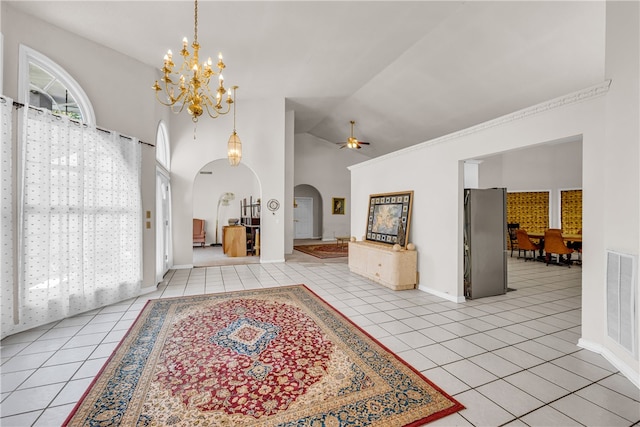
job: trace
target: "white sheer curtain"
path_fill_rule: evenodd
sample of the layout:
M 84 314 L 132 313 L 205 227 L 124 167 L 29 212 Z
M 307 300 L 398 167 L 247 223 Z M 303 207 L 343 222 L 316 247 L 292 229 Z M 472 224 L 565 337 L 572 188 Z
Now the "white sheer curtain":
M 14 284 L 14 240 L 13 213 L 12 209 L 13 191 L 12 184 L 13 180 L 12 145 L 12 111 L 13 107 L 11 98 L 0 97 L 0 235 L 2 244 L 0 246 L 0 286 L 1 304 L 0 308 L 1 318 L 0 330 L 4 333 L 14 327 L 14 301 L 13 297 L 15 293 Z
M 77 124 L 63 117 L 55 116 L 46 111 L 25 108 L 25 119 L 23 123 L 20 183 L 19 252 L 20 320 L 21 325 L 35 326 L 138 295 L 141 281 L 142 214 L 140 185 L 141 153 L 137 140 Z

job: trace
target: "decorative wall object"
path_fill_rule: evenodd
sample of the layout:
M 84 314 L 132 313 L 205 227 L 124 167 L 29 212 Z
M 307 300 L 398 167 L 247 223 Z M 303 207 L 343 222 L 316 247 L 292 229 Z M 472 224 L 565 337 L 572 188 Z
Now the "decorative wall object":
M 582 230 L 582 189 L 577 190 L 564 190 L 560 192 L 561 214 L 561 227 L 564 233 L 571 234 L 578 234 L 578 232 Z
M 345 213 L 345 198 L 332 198 L 332 214 L 335 215 L 344 215 Z
M 370 195 L 367 224 L 366 240 L 375 242 L 379 242 L 392 245 L 399 244 L 404 247 L 408 239 L 410 227 L 413 191 L 406 191 L 404 192 L 378 194 Z
M 518 223 L 520 228 L 525 230 L 530 233 L 542 233 L 549 228 L 549 191 L 540 191 L 536 192 L 507 192 L 507 223 Z

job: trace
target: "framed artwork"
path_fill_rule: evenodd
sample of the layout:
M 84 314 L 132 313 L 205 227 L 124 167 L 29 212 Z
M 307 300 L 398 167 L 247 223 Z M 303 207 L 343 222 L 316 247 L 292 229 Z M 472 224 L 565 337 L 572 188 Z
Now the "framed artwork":
M 388 244 L 398 244 L 404 248 L 408 242 L 407 238 L 410 228 L 413 191 L 406 191 L 404 192 L 377 194 L 370 195 L 367 224 L 366 236 L 366 240 Z
M 335 215 L 344 215 L 345 213 L 345 198 L 332 198 L 332 214 Z

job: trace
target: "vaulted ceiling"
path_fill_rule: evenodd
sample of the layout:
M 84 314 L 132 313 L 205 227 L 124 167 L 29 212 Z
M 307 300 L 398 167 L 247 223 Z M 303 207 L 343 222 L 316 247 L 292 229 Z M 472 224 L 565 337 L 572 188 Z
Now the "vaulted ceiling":
M 200 0 L 198 38 L 204 55 L 214 56 L 223 51 L 226 63 L 225 82 L 240 85 L 243 97 L 285 97 L 288 108 L 295 110 L 295 132 L 311 134 L 329 142 L 345 141 L 350 131 L 349 120 L 356 120 L 355 136 L 372 144 L 359 151 L 373 157 L 459 130 L 600 82 L 605 79 L 604 62 L 605 2 L 583 1 L 498 1 L 494 2 L 474 1 L 231 1 Z M 167 49 L 178 51 L 183 37 L 193 38 L 193 2 L 189 0 L 171 1 L 10 1 L 14 7 L 158 68 Z

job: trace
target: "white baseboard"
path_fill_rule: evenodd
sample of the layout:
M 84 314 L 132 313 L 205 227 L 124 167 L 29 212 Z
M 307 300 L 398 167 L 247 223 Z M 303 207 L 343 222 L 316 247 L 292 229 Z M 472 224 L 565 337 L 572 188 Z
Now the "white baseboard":
M 170 268 L 175 269 L 189 269 L 194 268 L 193 264 L 190 264 L 186 265 L 175 265 L 172 267 Z
M 284 257 L 283 259 L 277 260 L 262 260 L 261 258 L 260 263 L 263 264 L 280 263 L 284 263 L 285 261 Z
M 439 297 L 455 303 L 462 303 L 466 301 L 466 299 L 463 295 L 458 297 L 453 295 L 429 288 L 419 286 L 418 289 L 419 290 Z
M 577 345 L 582 348 L 600 354 L 616 368 L 638 388 L 640 388 L 640 376 L 638 372 L 636 372 L 613 353 L 608 349 L 600 344 L 580 338 Z

